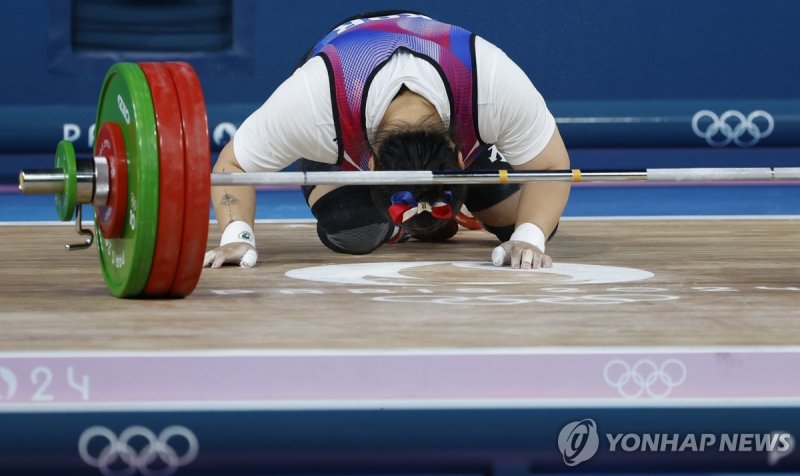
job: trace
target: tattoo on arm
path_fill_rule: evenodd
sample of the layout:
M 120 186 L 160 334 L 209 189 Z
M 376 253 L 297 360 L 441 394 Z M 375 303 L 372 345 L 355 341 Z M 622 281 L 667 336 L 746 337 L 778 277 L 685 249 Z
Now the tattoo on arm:
M 229 220 L 233 221 L 234 217 L 233 208 L 238 205 L 240 200 L 234 195 L 230 194 L 226 187 L 224 193 L 221 199 L 221 205 L 227 209 Z M 222 170 L 223 173 L 227 172 L 224 166 Z
M 227 209 L 229 217 L 232 221 L 233 217 L 233 207 L 239 204 L 239 199 L 235 196 L 228 193 L 227 188 L 223 196 L 222 195 L 221 205 Z

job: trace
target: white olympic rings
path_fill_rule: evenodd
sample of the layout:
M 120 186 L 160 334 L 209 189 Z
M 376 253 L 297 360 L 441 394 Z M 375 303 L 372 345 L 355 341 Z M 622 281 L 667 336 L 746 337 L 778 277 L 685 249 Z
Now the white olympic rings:
M 741 147 L 749 147 L 755 145 L 762 139 L 770 135 L 774 131 L 775 121 L 771 114 L 763 110 L 756 110 L 745 116 L 742 112 L 735 110 L 728 110 L 720 116 L 709 110 L 701 110 L 694 114 L 692 121 L 692 129 L 698 137 L 705 139 L 710 146 L 717 147 L 723 147 L 728 145 L 732 142 Z M 761 125 L 765 126 L 763 131 Z
M 626 398 L 638 398 L 645 393 L 652 398 L 663 398 L 669 395 L 673 389 L 684 383 L 687 377 L 687 370 L 685 364 L 679 360 L 672 358 L 664 361 L 660 366 L 650 359 L 643 359 L 636 362 L 632 367 L 626 362 L 620 359 L 615 359 L 607 363 L 604 369 L 604 378 L 607 384 L 619 391 L 620 395 Z
M 119 436 L 107 428 L 100 426 L 94 426 L 85 430 L 80 437 L 78 447 L 80 456 L 86 464 L 98 468 L 104 476 L 131 476 L 138 473 L 144 476 L 169 476 L 181 467 L 189 464 L 197 457 L 199 449 L 198 441 L 193 432 L 182 426 L 168 426 L 157 436 L 148 428 L 141 426 L 132 426 L 124 430 Z M 184 455 L 179 455 L 168 441 L 177 438 L 184 439 L 187 446 Z M 91 455 L 89 447 L 91 442 L 96 439 L 104 440 L 108 442 L 97 455 Z M 133 439 L 140 440 L 145 444 L 134 447 L 130 444 Z

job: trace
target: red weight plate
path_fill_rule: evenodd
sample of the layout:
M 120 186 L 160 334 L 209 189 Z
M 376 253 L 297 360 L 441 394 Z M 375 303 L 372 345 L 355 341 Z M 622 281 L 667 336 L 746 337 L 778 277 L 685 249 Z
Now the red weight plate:
M 94 208 L 97 219 L 97 225 L 103 237 L 113 239 L 121 237 L 125 225 L 128 189 L 127 164 L 127 155 L 123 131 L 117 123 L 111 122 L 104 122 L 100 127 L 96 136 L 94 154 L 98 157 L 105 157 L 109 167 L 109 193 L 106 205 Z
M 158 137 L 159 163 L 158 227 L 151 271 L 142 293 L 146 297 L 163 297 L 169 295 L 176 272 L 181 252 L 185 206 L 184 202 L 185 194 L 184 140 L 180 109 L 177 92 L 168 70 L 160 63 L 140 63 L 139 65 L 147 78 L 153 99 Z
M 185 297 L 193 291 L 200 277 L 208 236 L 210 201 L 210 185 L 211 163 L 208 127 L 205 104 L 201 85 L 192 67 L 187 63 L 165 63 L 175 84 L 180 105 L 185 143 L 185 209 L 180 260 L 171 291 L 174 297 Z

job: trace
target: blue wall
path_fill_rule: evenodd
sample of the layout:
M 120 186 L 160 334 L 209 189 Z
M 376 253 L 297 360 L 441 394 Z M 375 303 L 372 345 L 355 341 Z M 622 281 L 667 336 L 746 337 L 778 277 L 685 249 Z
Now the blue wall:
M 719 134 L 707 141 L 692 129 L 692 117 L 705 108 L 720 116 L 726 111 L 740 111 L 745 117 L 758 109 L 766 111 L 774 123 L 768 136 L 755 139 L 740 127 L 740 142 L 754 143 L 756 148 L 795 147 L 800 141 L 800 4 L 794 0 L 771 0 L 757 4 L 749 0 L 533 0 L 467 0 L 411 1 L 357 0 L 339 1 L 305 0 L 301 2 L 234 0 L 235 47 L 228 53 L 208 55 L 75 54 L 69 47 L 70 0 L 31 0 L 23 2 L 4 2 L 0 23 L 0 57 L 4 66 L 0 81 L 0 173 L 9 168 L 18 169 L 22 153 L 30 160 L 50 152 L 64 135 L 65 123 L 77 125 L 70 130 L 80 153 L 89 150 L 88 133 L 104 72 L 114 61 L 185 60 L 193 63 L 204 85 L 211 127 L 217 134 L 216 150 L 232 130 L 223 123 L 237 125 L 291 73 L 299 56 L 337 21 L 356 12 L 386 8 L 407 8 L 421 11 L 442 20 L 463 25 L 502 47 L 529 74 L 550 104 L 570 148 L 710 147 L 726 138 Z M 764 133 L 770 122 L 762 115 L 754 120 L 754 127 Z M 737 115 L 728 114 L 731 130 L 740 124 Z M 706 116 L 699 124 L 704 129 L 711 120 Z M 739 147 L 731 141 L 727 149 Z

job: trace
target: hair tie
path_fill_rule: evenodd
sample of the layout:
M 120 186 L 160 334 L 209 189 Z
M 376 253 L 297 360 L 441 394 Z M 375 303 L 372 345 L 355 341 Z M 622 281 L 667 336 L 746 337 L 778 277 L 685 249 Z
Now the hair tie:
M 398 225 L 406 222 L 415 216 L 424 212 L 430 212 L 433 217 L 442 220 L 452 218 L 452 208 L 450 204 L 452 199 L 452 192 L 447 190 L 443 199 L 432 204 L 424 201 L 420 202 L 416 201 L 412 193 L 408 191 L 402 191 L 394 193 L 391 197 L 388 209 L 389 214 L 393 222 Z

